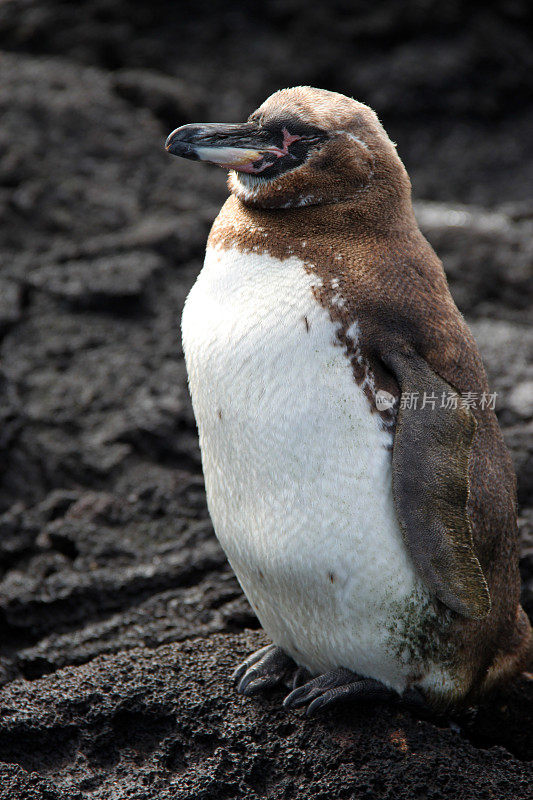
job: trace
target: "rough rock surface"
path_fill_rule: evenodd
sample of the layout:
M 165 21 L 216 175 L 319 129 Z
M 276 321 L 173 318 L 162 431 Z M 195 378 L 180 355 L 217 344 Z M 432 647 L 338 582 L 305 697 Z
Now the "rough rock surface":
M 149 798 L 155 800 L 220 800 L 274 798 L 411 798 L 507 797 L 511 786 L 515 800 L 529 799 L 531 772 L 526 762 L 510 757 L 508 749 L 492 745 L 490 732 L 481 748 L 470 742 L 477 737 L 476 720 L 441 727 L 392 705 L 375 711 L 348 706 L 317 721 L 282 709 L 280 691 L 258 701 L 234 696 L 228 677 L 235 660 L 266 641 L 263 634 L 213 635 L 212 637 L 98 658 L 81 667 L 69 667 L 36 682 L 14 681 L 0 693 L 0 753 L 7 764 L 0 766 L 0 778 L 10 786 L 11 796 L 24 797 L 37 774 L 45 779 L 37 784 L 42 798 Z M 518 710 L 518 698 L 510 696 L 507 709 L 491 708 L 490 719 L 500 721 Z M 520 747 L 520 730 L 515 740 L 504 743 Z M 533 696 L 533 682 L 522 690 Z
M 314 4 L 284 0 L 253 10 L 249 3 L 198 1 L 187 15 L 169 0 L 146 3 L 92 0 L 82 5 L 52 0 L 13 0 L 0 5 L 0 453 L 0 720 L 0 797 L 15 800 L 89 798 L 437 798 L 526 798 L 531 793 L 533 682 L 525 679 L 472 714 L 457 720 L 422 719 L 398 708 L 347 709 L 315 722 L 281 711 L 279 692 L 264 700 L 238 699 L 227 682 L 228 671 L 262 634 L 241 631 L 258 626 L 213 535 L 206 507 L 195 428 L 177 330 L 182 303 L 199 269 L 208 228 L 226 194 L 223 172 L 169 158 L 161 147 L 171 127 L 196 119 L 243 119 L 272 89 L 305 82 L 350 93 L 376 107 L 411 172 L 420 225 L 443 259 L 453 293 L 479 343 L 497 399 L 497 410 L 518 473 L 524 607 L 533 617 L 533 334 L 528 316 L 533 295 L 533 205 L 530 199 L 533 162 L 529 153 L 533 103 L 530 5 L 520 1 L 480 10 L 435 2 Z

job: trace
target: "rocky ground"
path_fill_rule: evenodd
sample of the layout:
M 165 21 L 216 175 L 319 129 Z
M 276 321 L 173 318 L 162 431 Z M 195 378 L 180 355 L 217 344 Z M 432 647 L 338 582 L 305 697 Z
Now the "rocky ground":
M 187 393 L 178 327 L 182 302 L 199 269 L 208 228 L 225 195 L 223 172 L 169 158 L 161 146 L 171 128 L 194 119 L 242 119 L 275 88 L 300 82 L 335 88 L 373 104 L 396 142 L 412 176 L 419 223 L 444 260 L 454 297 L 473 328 L 498 398 L 498 414 L 518 472 L 525 607 L 533 617 L 533 332 L 527 320 L 532 297 L 533 205 L 528 194 L 533 176 L 530 148 L 533 102 L 527 3 L 514 2 L 501 11 L 464 12 L 456 4 L 426 3 L 328 3 L 325 11 L 296 0 L 274 2 L 254 11 L 236 2 L 198 2 L 186 13 L 171 2 L 12 0 L 0 6 L 0 261 L 0 577 L 0 797 L 12 800 L 259 798 L 514 798 L 531 797 L 533 682 L 525 679 L 478 710 L 457 720 L 424 718 L 398 708 L 346 709 L 312 722 L 281 710 L 279 693 L 258 701 L 236 697 L 227 679 L 230 668 L 263 637 L 215 539 L 207 513 L 194 422 Z

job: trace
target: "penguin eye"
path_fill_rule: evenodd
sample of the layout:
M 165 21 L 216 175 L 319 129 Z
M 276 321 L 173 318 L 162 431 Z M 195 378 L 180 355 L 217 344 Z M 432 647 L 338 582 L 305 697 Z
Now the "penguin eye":
M 326 137 L 317 135 L 311 135 L 307 136 L 302 137 L 305 141 L 307 144 L 312 145 L 318 144 L 323 142 Z
M 297 136 L 300 142 L 309 146 L 315 145 L 321 143 L 328 137 L 325 131 L 317 127 L 304 122 L 297 118 L 288 117 L 279 121 L 277 126 L 279 132 L 283 135 L 283 130 L 289 132 L 291 136 Z

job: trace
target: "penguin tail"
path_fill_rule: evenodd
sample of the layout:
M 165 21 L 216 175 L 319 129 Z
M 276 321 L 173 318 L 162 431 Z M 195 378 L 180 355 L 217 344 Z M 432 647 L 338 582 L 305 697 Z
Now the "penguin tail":
M 520 605 L 517 609 L 516 623 L 511 639 L 510 646 L 497 654 L 487 672 L 480 688 L 480 694 L 489 693 L 522 675 L 533 680 L 533 631 L 528 617 Z

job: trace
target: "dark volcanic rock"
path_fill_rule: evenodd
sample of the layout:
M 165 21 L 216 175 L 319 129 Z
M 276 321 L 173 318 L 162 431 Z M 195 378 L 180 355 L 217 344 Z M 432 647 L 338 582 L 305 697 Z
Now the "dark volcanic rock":
M 0 277 L 0 337 L 11 326 L 20 320 L 21 316 L 22 294 L 21 287 L 12 281 Z
M 144 108 L 148 108 L 161 123 L 171 129 L 187 123 L 196 121 L 204 117 L 207 111 L 202 104 L 194 100 L 190 89 L 184 81 L 154 71 L 144 70 L 131 70 L 125 69 L 114 72 L 112 78 L 115 91 L 134 105 Z
M 500 746 L 491 746 L 505 736 L 502 714 L 498 712 L 498 727 L 480 749 L 461 734 L 461 725 L 438 727 L 397 707 L 348 707 L 317 720 L 282 709 L 280 691 L 262 700 L 241 698 L 233 690 L 227 677 L 239 659 L 265 641 L 262 633 L 220 636 L 96 659 L 88 665 L 67 668 L 35 682 L 14 681 L 0 693 L 0 752 L 4 781 L 10 781 L 12 796 L 23 798 L 31 777 L 38 797 L 89 797 L 105 800 L 111 797 L 166 800 L 296 798 L 379 798 L 395 800 L 496 797 L 500 800 L 529 798 L 532 769 Z M 464 732 L 471 738 L 476 730 L 471 726 Z
M 397 708 L 345 710 L 313 723 L 280 709 L 279 696 L 251 702 L 235 696 L 226 679 L 229 670 L 261 637 L 235 634 L 258 625 L 215 539 L 206 509 L 196 429 L 188 396 L 178 326 L 183 301 L 198 272 L 209 227 L 226 194 L 222 171 L 173 159 L 163 151 L 165 136 L 177 125 L 196 120 L 243 120 L 271 91 L 291 83 L 305 83 L 349 93 L 377 108 L 412 176 L 419 222 L 445 263 L 453 295 L 470 322 L 486 363 L 498 415 L 518 473 L 524 608 L 533 615 L 533 371 L 533 339 L 529 324 L 533 273 L 530 133 L 533 116 L 531 6 L 522 1 L 481 8 L 439 2 L 310 4 L 301 0 L 254 4 L 200 0 L 185 11 L 174 2 L 13 0 L 0 5 L 0 214 L 0 684 L 0 798 L 12 800 L 95 798 L 324 798 L 522 798 L 531 794 L 531 773 L 519 759 L 531 758 L 532 684 L 525 680 L 463 720 L 418 720 Z
M 67 261 L 58 265 L 42 266 L 28 273 L 27 280 L 28 285 L 64 299 L 71 307 L 107 309 L 114 311 L 120 310 L 133 301 L 140 301 L 151 279 L 164 265 L 163 259 L 155 254 L 140 250 L 135 252 L 99 258 L 89 261 Z
M 0 531 L 3 535 L 0 553 L 6 572 L 0 583 L 0 627 L 4 632 L 4 668 L 9 676 L 18 670 L 31 678 L 66 664 L 84 662 L 103 652 L 113 652 L 142 644 L 155 645 L 213 631 L 232 630 L 255 626 L 255 618 L 244 598 L 214 537 L 206 514 L 202 480 L 188 475 L 159 472 L 151 479 L 147 476 L 137 482 L 137 492 L 119 496 L 102 492 L 54 493 L 28 515 L 18 508 L 0 517 Z
M 425 202 L 416 204 L 417 219 L 424 233 L 443 261 L 455 301 L 466 315 L 499 316 L 503 306 L 515 320 L 522 314 L 525 321 L 533 303 L 533 214 L 529 218 L 517 221 L 503 211 L 489 212 L 478 208 Z

